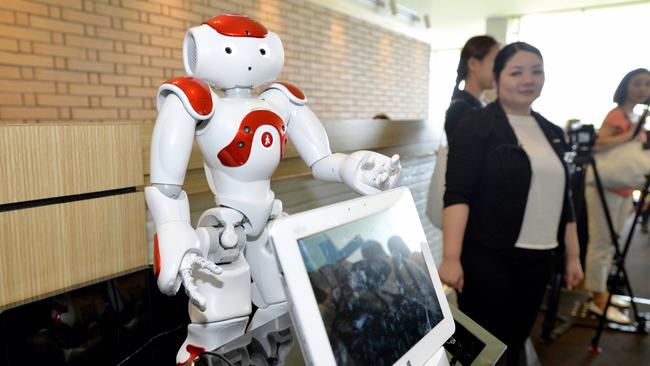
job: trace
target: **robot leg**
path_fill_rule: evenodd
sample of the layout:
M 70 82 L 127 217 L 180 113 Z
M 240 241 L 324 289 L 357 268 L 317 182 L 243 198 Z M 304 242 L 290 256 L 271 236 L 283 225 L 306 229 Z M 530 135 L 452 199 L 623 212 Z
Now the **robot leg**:
M 215 277 L 199 272 L 193 272 L 194 282 L 198 292 L 206 299 L 206 311 L 201 311 L 189 302 L 189 313 L 191 322 L 188 326 L 188 334 L 186 339 L 177 354 L 177 363 L 181 365 L 191 363 L 202 351 L 211 351 L 223 345 L 244 334 L 251 311 L 251 293 L 250 272 L 249 265 L 241 252 L 233 262 L 218 265 L 223 269 L 223 273 Z M 201 240 L 207 236 L 199 232 L 205 228 L 199 228 L 197 231 Z
M 253 303 L 258 307 L 252 319 L 248 330 L 261 346 L 266 357 L 273 360 L 275 364 L 282 364 L 290 348 L 292 340 L 290 329 L 291 323 L 289 317 L 279 318 L 287 313 L 287 305 L 282 284 L 282 276 L 279 269 L 272 246 L 268 239 L 268 233 L 266 229 L 258 238 L 249 238 L 246 248 L 246 256 L 251 266 L 251 275 L 253 280 L 252 297 Z M 280 201 L 275 200 L 274 204 L 273 213 L 277 217 L 282 214 L 282 207 Z

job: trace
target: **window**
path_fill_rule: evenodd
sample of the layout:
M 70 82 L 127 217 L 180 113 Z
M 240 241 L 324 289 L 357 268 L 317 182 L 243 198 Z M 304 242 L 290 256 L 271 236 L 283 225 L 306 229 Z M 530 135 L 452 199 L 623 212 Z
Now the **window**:
M 430 59 L 430 67 L 429 88 L 430 92 L 429 99 L 429 119 L 436 127 L 437 136 L 441 136 L 444 128 L 444 122 L 445 112 L 449 105 L 455 84 L 456 72 L 460 56 L 460 49 L 453 49 L 449 50 L 433 50 Z
M 507 42 L 522 40 L 538 47 L 544 56 L 546 82 L 542 95 L 535 103 L 534 108 L 562 127 L 569 118 L 576 118 L 599 127 L 609 110 L 615 106 L 612 100 L 615 89 L 622 78 L 627 72 L 640 67 L 650 68 L 650 51 L 648 33 L 648 16 L 650 12 L 650 2 L 616 7 L 598 8 L 574 11 L 527 15 L 514 19 L 510 22 Z

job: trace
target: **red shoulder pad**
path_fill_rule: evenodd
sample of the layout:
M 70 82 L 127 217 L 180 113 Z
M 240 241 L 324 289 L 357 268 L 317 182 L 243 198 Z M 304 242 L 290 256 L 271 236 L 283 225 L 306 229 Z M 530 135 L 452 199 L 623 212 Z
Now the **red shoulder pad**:
M 213 109 L 213 103 L 210 88 L 204 81 L 190 77 L 180 77 L 166 81 L 163 85 L 164 86 L 168 84 L 177 87 L 186 96 L 193 110 L 200 116 L 209 116 Z
M 300 105 L 304 105 L 306 102 L 306 97 L 304 93 L 300 89 L 294 85 L 290 83 L 281 81 L 276 81 L 267 88 L 267 90 L 272 89 L 276 89 L 282 92 L 289 100 L 295 104 Z
M 266 28 L 260 23 L 248 17 L 235 14 L 223 14 L 212 18 L 203 22 L 205 24 L 209 26 L 221 34 L 233 37 L 243 37 L 264 38 L 268 32 Z
M 276 83 L 281 85 L 285 87 L 293 96 L 303 101 L 307 100 L 306 99 L 305 95 L 299 88 L 292 84 L 287 82 L 281 81 L 277 81 Z

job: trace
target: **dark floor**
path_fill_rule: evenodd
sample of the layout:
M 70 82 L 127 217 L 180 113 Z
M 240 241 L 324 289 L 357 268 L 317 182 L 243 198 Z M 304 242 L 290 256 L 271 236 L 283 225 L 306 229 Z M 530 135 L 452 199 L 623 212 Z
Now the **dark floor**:
M 603 352 L 596 356 L 588 352 L 592 339 L 596 333 L 595 329 L 577 326 L 572 327 L 565 333 L 550 343 L 546 344 L 540 339 L 541 327 L 545 314 L 541 312 L 531 336 L 540 361 L 542 365 L 565 366 L 585 365 L 596 366 L 627 365 L 650 365 L 650 335 L 644 334 L 632 334 L 609 330 L 603 332 L 599 344 Z M 635 297 L 650 298 L 650 236 L 637 230 L 633 238 L 626 261 L 626 267 Z M 570 304 L 566 306 L 570 296 L 564 296 L 559 312 L 569 312 Z M 639 311 L 650 311 L 650 306 L 640 306 Z M 586 323 L 589 319 L 580 319 L 580 321 Z

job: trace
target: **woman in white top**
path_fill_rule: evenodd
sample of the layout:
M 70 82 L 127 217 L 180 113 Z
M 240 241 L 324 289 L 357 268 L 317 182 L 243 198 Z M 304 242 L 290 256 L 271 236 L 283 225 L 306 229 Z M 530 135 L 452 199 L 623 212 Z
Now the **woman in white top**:
M 566 255 L 566 281 L 569 288 L 582 281 L 578 242 L 568 190 L 568 176 L 562 157 L 567 148 L 562 130 L 531 109 L 532 102 L 540 95 L 544 82 L 543 59 L 538 49 L 521 41 L 506 46 L 497 54 L 494 64 L 494 74 L 497 84 L 498 101 L 474 112 L 460 123 L 459 132 L 450 137 L 443 219 L 443 259 L 439 268 L 440 278 L 459 292 L 458 300 L 460 309 L 508 345 L 507 365 L 519 365 L 524 342 L 530 332 L 542 299 L 551 268 L 551 253 L 563 244 Z

